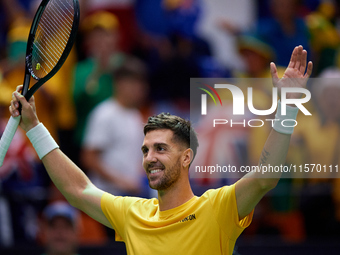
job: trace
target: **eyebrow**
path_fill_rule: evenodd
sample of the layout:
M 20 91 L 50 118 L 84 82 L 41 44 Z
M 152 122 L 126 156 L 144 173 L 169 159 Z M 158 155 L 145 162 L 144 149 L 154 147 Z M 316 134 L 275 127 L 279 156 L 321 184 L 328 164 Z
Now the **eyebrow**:
M 167 148 L 170 146 L 168 144 L 164 143 L 156 143 L 152 146 L 157 147 L 162 146 Z
M 169 145 L 165 143 L 155 143 L 154 142 L 153 147 L 157 147 L 162 146 L 168 148 L 169 148 Z M 149 148 L 145 145 L 144 144 L 141 148 L 142 152 L 143 150 Z

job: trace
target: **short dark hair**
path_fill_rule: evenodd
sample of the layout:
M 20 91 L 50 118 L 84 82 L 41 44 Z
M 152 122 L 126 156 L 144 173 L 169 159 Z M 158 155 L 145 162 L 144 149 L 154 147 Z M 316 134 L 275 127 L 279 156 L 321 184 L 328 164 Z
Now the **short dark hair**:
M 162 114 L 155 115 L 148 118 L 148 121 L 144 127 L 144 135 L 151 131 L 155 130 L 164 129 L 168 129 L 173 131 L 173 140 L 184 143 L 187 147 L 192 149 L 194 155 L 192 160 L 195 158 L 197 151 L 199 145 L 196 133 L 192 126 L 191 122 L 182 118 L 178 116 L 172 115 L 169 113 L 160 113 Z

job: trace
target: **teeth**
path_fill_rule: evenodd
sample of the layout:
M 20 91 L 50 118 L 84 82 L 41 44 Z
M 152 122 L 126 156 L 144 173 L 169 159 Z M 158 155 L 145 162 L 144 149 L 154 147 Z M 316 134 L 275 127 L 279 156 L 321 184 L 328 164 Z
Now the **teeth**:
M 159 169 L 155 169 L 157 170 L 151 170 L 150 172 L 151 174 L 162 171 Z

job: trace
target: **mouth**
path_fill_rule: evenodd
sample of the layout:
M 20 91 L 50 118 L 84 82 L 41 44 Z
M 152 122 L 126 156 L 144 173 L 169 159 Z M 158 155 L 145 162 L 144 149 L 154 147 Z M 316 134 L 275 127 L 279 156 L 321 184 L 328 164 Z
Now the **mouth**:
M 150 175 L 151 174 L 154 174 L 162 171 L 162 169 L 151 169 L 153 170 L 149 170 Z
M 164 170 L 165 168 L 163 164 L 157 163 L 159 164 L 150 164 L 147 169 L 147 173 L 151 175 L 156 174 Z

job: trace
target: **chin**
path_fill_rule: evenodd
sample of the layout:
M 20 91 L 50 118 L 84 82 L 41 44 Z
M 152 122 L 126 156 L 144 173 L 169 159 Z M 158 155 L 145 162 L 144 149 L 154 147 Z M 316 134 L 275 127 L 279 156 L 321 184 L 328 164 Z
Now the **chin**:
M 159 191 L 164 191 L 170 188 L 173 184 L 173 182 L 169 183 L 150 183 L 149 181 L 149 187 L 152 189 Z
M 160 186 L 155 183 L 150 183 L 149 181 L 149 186 L 151 189 L 158 190 L 158 187 L 158 186 Z

